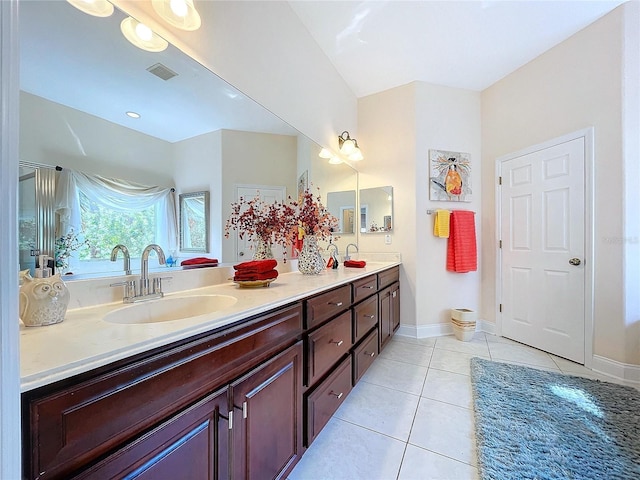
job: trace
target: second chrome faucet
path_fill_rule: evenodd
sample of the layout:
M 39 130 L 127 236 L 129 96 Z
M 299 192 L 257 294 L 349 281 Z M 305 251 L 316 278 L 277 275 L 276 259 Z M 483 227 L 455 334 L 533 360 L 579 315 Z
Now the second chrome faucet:
M 156 244 L 151 244 L 144 248 L 141 258 L 141 273 L 137 286 L 135 280 L 127 280 L 110 285 L 113 286 L 125 286 L 123 302 L 127 303 L 131 303 L 163 297 L 162 286 L 162 277 L 154 277 L 150 283 L 148 271 L 149 254 L 154 250 L 157 255 L 159 264 L 163 266 L 166 262 L 165 254 L 160 246 Z M 125 259 L 125 271 L 130 275 L 128 249 L 123 245 L 118 245 L 113 249 L 111 259 L 115 261 L 118 251 L 122 251 Z

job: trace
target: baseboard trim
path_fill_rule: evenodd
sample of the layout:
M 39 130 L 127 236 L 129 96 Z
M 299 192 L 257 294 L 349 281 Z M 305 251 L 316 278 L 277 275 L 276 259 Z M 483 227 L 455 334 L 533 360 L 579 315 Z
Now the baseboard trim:
M 636 385 L 640 385 L 640 366 L 638 365 L 622 363 L 608 358 L 597 355 L 593 355 L 592 371 L 601 373 L 623 380 L 628 383 Z
M 400 325 L 400 326 L 396 333 L 399 335 L 415 338 L 425 338 L 449 335 L 453 334 L 453 326 L 449 323 L 440 323 L 442 324 L 419 325 L 416 326 L 412 325 Z

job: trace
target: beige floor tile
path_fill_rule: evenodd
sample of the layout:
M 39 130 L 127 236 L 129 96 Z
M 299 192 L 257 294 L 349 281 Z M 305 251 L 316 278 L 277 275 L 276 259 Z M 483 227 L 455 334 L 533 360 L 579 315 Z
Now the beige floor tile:
M 473 412 L 469 409 L 421 397 L 409 441 L 410 444 L 447 456 L 459 461 L 476 466 L 476 453 Z
M 380 357 L 401 362 L 428 367 L 431 357 L 433 351 L 432 347 L 416 344 L 411 344 L 394 341 L 390 341 L 380 353 Z
M 479 478 L 477 468 L 467 464 L 439 454 L 411 445 L 407 445 L 398 480 L 476 480 Z
M 417 338 L 401 335 L 395 334 L 392 339 L 394 341 L 406 343 L 422 345 L 430 347 L 434 346 L 436 342 L 436 337 L 421 338 Z
M 492 359 L 498 361 L 504 360 L 513 362 L 550 368 L 553 369 L 557 368 L 556 364 L 548 353 L 529 347 L 495 342 L 489 344 L 489 349 Z
M 369 368 L 361 380 L 370 383 L 390 388 L 415 395 L 420 395 L 427 372 L 427 367 L 400 362 L 379 357 Z
M 431 369 L 427 372 L 427 377 L 423 388 L 422 395 L 424 397 L 452 404 L 466 408 L 472 408 L 472 390 L 469 376 L 441 370 Z
M 489 356 L 489 348 L 486 340 L 484 334 L 476 334 L 476 336 L 471 340 L 467 342 L 457 340 L 455 336 L 445 336 L 437 338 L 435 348 L 438 349 L 443 349 L 467 354 L 483 356 Z
M 409 436 L 419 400 L 419 396 L 402 392 L 385 387 L 372 384 L 361 380 L 355 387 L 335 414 L 335 417 L 406 442 L 408 441 Z
M 489 359 L 489 356 L 474 355 L 435 348 L 431 358 L 430 368 L 458 373 L 466 375 L 470 375 L 470 359 L 474 357 L 479 357 Z
M 288 477 L 291 480 L 334 480 L 357 479 L 395 479 L 398 475 L 406 444 L 400 441 L 333 417 L 325 427 Z

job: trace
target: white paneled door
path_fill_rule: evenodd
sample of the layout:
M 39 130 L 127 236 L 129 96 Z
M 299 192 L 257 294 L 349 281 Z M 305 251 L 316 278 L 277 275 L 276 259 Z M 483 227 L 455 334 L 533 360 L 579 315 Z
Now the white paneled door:
M 501 221 L 502 335 L 562 357 L 581 363 L 585 361 L 585 140 L 581 137 L 503 161 L 501 165 Z
M 249 200 L 257 196 L 265 203 L 280 203 L 284 201 L 286 193 L 286 187 L 282 186 L 241 185 L 237 185 L 235 194 L 236 202 L 242 198 Z M 236 260 L 242 262 L 251 260 L 253 256 L 255 245 L 245 237 L 241 240 L 236 231 L 235 254 Z M 272 250 L 276 258 L 282 258 L 283 254 L 282 247 L 274 246 Z

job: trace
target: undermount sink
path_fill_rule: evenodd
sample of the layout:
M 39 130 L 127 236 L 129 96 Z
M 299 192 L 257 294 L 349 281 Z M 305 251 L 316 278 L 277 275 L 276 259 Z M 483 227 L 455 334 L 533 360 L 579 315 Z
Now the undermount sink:
M 168 297 L 126 306 L 113 311 L 104 316 L 103 320 L 110 323 L 127 324 L 141 324 L 165 322 L 190 318 L 211 313 L 230 307 L 238 301 L 236 297 L 225 295 L 197 295 L 193 296 Z

